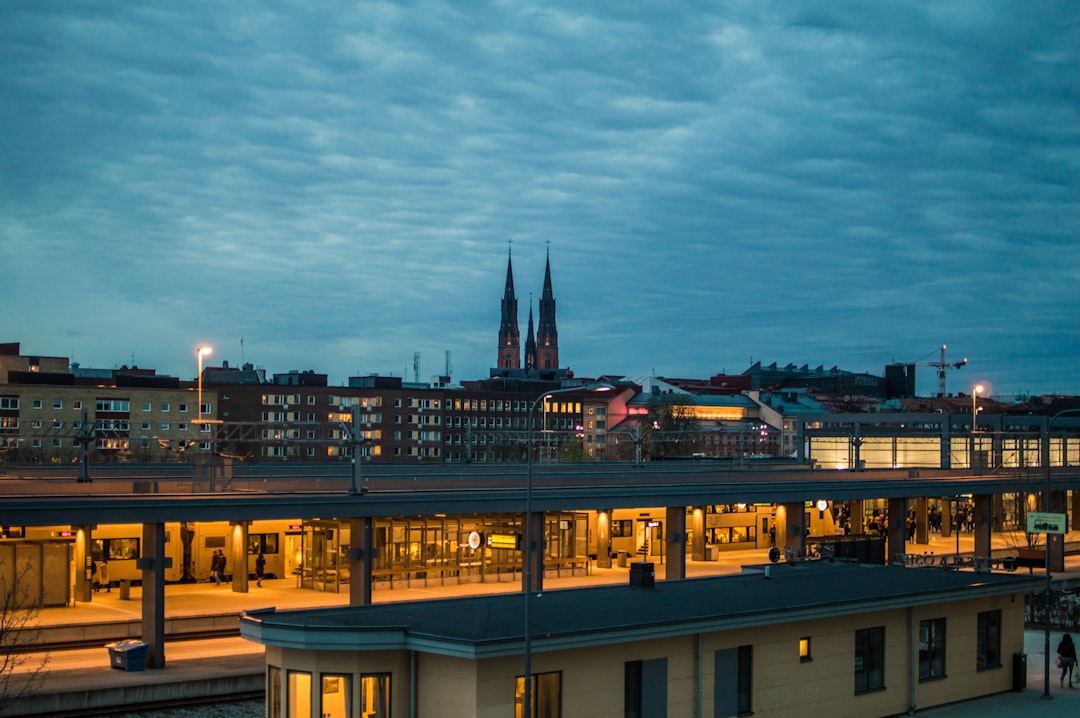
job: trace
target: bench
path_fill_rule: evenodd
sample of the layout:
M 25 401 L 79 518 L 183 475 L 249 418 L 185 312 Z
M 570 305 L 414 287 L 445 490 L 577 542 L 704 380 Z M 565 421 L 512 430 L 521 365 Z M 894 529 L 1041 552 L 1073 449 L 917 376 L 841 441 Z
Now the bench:
M 1029 568 L 1029 573 L 1033 573 L 1033 568 L 1045 568 L 1045 551 L 1037 549 L 1019 549 L 1015 562 L 1016 567 L 1025 567 Z

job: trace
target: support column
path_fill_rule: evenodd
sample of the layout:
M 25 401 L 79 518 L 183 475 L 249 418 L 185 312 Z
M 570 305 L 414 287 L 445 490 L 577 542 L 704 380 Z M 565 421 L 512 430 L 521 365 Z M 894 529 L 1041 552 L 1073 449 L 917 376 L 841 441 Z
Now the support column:
M 666 580 L 677 580 L 686 578 L 686 506 L 668 506 L 666 510 L 666 575 Z
M 371 605 L 373 601 L 373 568 L 377 553 L 374 543 L 374 519 L 370 517 L 350 519 L 350 547 L 347 554 L 350 574 L 349 603 L 354 606 Z
M 705 561 L 706 532 L 705 523 L 705 507 L 694 507 L 691 516 L 691 558 L 695 561 Z
M 865 509 L 863 500 L 859 499 L 853 499 L 848 502 L 850 529 L 851 535 L 861 535 L 867 533 L 864 513 Z
M 248 593 L 248 564 L 249 522 L 244 521 L 230 523 L 231 533 L 229 564 L 225 567 L 227 572 L 232 565 L 231 576 L 231 587 L 233 592 Z
M 1064 571 L 1064 536 L 1060 534 L 1046 534 L 1045 537 L 1049 544 L 1050 554 L 1050 570 L 1053 572 L 1060 572 Z M 1050 495 L 1050 511 L 1056 513 L 1062 513 L 1066 511 L 1066 504 L 1067 492 L 1063 491 L 1052 491 Z
M 941 509 L 942 513 L 941 534 L 941 538 L 949 538 L 954 530 L 959 530 L 955 525 L 955 514 L 958 502 L 951 500 L 943 499 Z
M 149 645 L 145 667 L 155 669 L 165 669 L 164 635 L 165 631 L 165 597 L 164 584 L 165 570 L 170 567 L 171 561 L 166 562 L 165 551 L 165 527 L 163 523 L 155 523 L 142 525 L 142 556 L 136 563 L 142 574 L 142 617 L 141 640 Z
M 989 558 L 991 554 L 993 526 L 993 495 L 974 495 L 973 499 L 974 523 L 974 556 L 980 558 Z
M 611 551 L 611 530 L 612 510 L 607 510 L 597 511 L 597 568 L 611 568 L 612 564 Z
M 531 556 L 531 565 L 528 571 L 523 570 L 522 578 L 523 582 L 523 590 L 538 594 L 543 590 L 544 568 L 545 537 L 544 533 L 546 527 L 545 514 L 541 512 L 532 512 L 531 517 L 531 524 L 532 550 L 529 552 Z M 525 537 L 523 536 L 522 552 L 524 557 Z
M 76 601 L 87 602 L 92 602 L 93 574 L 92 531 L 97 527 L 93 525 L 74 526 L 76 534 L 74 557 L 75 565 L 78 569 L 76 573 L 75 595 Z
M 890 498 L 887 502 L 887 519 L 888 523 L 887 532 L 886 562 L 891 564 L 897 554 L 906 554 L 906 539 L 905 532 L 907 499 L 903 498 Z
M 925 545 L 929 544 L 929 540 L 928 499 L 925 497 L 920 497 L 916 499 L 915 508 L 915 518 L 916 528 L 915 543 L 921 545 Z
M 776 510 L 776 544 L 782 553 L 785 547 L 790 547 L 798 555 L 805 554 L 805 514 L 803 502 L 777 504 Z
M 951 440 L 951 419 L 949 414 L 943 414 L 940 425 L 941 431 L 939 453 L 941 469 L 951 469 L 951 452 L 950 448 Z

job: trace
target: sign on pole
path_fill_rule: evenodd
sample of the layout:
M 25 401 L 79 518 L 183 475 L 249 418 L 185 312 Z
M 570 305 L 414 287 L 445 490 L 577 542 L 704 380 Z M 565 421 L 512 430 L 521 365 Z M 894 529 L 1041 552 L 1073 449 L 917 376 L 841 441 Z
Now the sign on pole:
M 1067 514 L 1063 513 L 1032 512 L 1027 513 L 1027 533 L 1034 533 L 1057 534 L 1064 534 L 1068 531 L 1067 522 Z

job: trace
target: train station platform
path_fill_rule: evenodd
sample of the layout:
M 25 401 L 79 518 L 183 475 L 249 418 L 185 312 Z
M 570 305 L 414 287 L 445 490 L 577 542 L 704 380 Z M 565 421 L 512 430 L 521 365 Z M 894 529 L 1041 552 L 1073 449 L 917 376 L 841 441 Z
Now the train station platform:
M 100 647 L 54 650 L 33 696 L 4 711 L 0 716 L 48 715 L 53 716 L 102 715 L 123 705 L 175 705 L 217 697 L 224 701 L 262 693 L 264 682 L 263 647 L 235 636 L 165 641 L 166 667 L 132 672 L 113 668 L 105 645 L 121 638 L 138 638 L 141 630 L 141 588 L 132 586 L 126 599 L 117 588 L 93 594 L 91 602 L 41 610 L 38 619 L 45 644 L 100 640 Z M 259 588 L 252 580 L 247 593 L 234 592 L 230 586 L 210 583 L 167 585 L 165 598 L 166 634 L 197 633 L 236 626 L 241 611 L 272 607 L 287 609 L 347 606 L 349 593 L 327 593 L 299 588 L 295 579 L 270 579 Z M 411 585 L 375 589 L 374 602 L 418 600 L 520 591 L 520 576 L 515 580 L 464 583 L 415 580 Z M 1038 715 L 1046 715 L 1048 701 L 1039 701 L 1043 683 L 1043 633 L 1037 630 L 1027 632 L 1028 690 L 995 698 L 991 715 L 1006 710 L 1012 716 L 1037 715 L 1024 707 L 1041 710 Z M 686 578 L 742 572 L 743 566 L 769 562 L 763 549 L 721 552 L 717 561 L 687 561 Z M 544 591 L 629 581 L 628 567 L 592 568 L 587 576 L 545 577 Z M 957 550 L 955 537 L 932 539 L 930 545 L 909 545 L 909 552 L 950 556 Z M 1051 665 L 1055 711 L 1062 711 L 1065 702 L 1080 709 L 1080 689 L 1057 689 L 1057 671 Z M 1080 585 L 1080 555 L 1066 557 L 1066 571 L 1053 574 L 1055 581 Z M 39 663 L 44 654 L 29 653 L 18 671 L 23 673 Z M 966 716 L 966 705 L 937 710 L 939 715 Z M 960 553 L 971 552 L 973 541 L 970 534 L 960 534 Z M 656 580 L 665 579 L 665 564 L 655 561 Z M 1052 650 L 1061 634 L 1055 631 Z

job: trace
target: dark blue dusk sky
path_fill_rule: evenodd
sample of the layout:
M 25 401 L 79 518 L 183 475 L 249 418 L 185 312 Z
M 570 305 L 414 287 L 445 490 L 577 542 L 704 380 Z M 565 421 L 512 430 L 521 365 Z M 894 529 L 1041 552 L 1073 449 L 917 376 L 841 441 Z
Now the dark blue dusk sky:
M 11 2 L 0 5 L 0 341 L 21 341 L 24 353 L 70 357 L 90 367 L 136 364 L 191 379 L 199 342 L 214 345 L 213 363 L 249 361 L 274 372 L 314 369 L 338 385 L 357 373 L 412 374 L 414 353 L 421 353 L 421 379 L 443 372 L 445 352 L 451 352 L 455 379 L 481 378 L 494 363 L 509 238 L 524 340 L 530 292 L 539 300 L 546 251 L 550 249 L 562 363 L 581 375 L 616 373 L 694 377 L 741 372 L 756 360 L 881 373 L 890 361 L 936 361 L 939 346 L 970 364 L 948 376 L 950 393 L 985 381 L 996 395 L 1080 392 L 1080 292 L 1080 2 L 1058 2 L 769 3 L 389 2 Z M 934 369 L 921 367 L 918 392 L 935 392 Z

